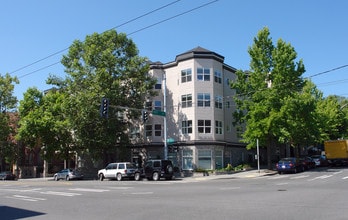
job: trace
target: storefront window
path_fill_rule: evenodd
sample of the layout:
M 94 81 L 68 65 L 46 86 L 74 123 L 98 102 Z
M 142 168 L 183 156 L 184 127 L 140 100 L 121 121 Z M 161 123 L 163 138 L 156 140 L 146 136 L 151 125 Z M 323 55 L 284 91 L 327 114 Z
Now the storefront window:
M 184 170 L 192 170 L 193 168 L 193 150 L 189 149 L 185 149 L 184 151 L 183 149 L 182 168 Z
M 198 168 L 201 169 L 211 170 L 212 169 L 211 165 L 212 157 L 212 151 L 210 150 L 199 150 L 198 153 Z
M 221 150 L 215 150 L 215 169 L 219 169 L 223 168 L 223 151 Z

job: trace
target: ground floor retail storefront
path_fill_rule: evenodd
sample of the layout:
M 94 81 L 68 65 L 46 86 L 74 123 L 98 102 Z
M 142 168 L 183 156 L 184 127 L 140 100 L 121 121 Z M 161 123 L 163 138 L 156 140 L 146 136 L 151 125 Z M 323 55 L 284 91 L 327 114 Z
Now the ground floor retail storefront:
M 184 171 L 211 170 L 216 170 L 226 168 L 229 164 L 234 167 L 243 164 L 251 164 L 256 163 L 255 154 L 256 156 L 256 150 L 247 150 L 245 146 L 235 145 L 220 145 L 216 144 L 214 145 L 208 144 L 178 145 L 168 146 L 168 159 L 172 161 L 175 166 Z M 142 148 L 137 148 L 132 150 L 132 158 L 133 162 L 141 166 L 147 159 L 164 159 L 164 145 L 153 146 L 149 145 Z

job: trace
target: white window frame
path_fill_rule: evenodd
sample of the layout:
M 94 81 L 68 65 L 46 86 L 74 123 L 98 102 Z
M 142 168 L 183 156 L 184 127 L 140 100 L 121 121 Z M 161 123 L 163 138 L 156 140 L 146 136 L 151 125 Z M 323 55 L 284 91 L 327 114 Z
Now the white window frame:
M 223 122 L 221 121 L 216 120 L 215 123 L 215 134 L 223 134 Z
M 197 107 L 210 107 L 211 100 L 210 93 L 198 93 L 197 96 Z
M 182 95 L 181 98 L 181 104 L 182 108 L 185 108 L 192 107 L 192 94 L 184 94 L 186 95 Z
M 201 119 L 197 121 L 197 127 L 198 133 L 203 134 L 210 134 L 212 129 L 211 120 L 203 120 Z
M 182 121 L 182 134 L 192 134 L 192 129 L 193 131 L 192 124 L 192 120 L 185 120 L 187 121 Z
M 181 83 L 184 83 L 192 81 L 192 71 L 190 67 L 189 69 L 187 69 L 181 70 Z
M 193 164 L 194 160 L 193 155 L 193 150 L 191 149 L 183 149 L 182 156 L 182 169 L 185 170 L 193 170 Z
M 207 170 L 211 170 L 212 168 L 212 150 L 208 149 L 202 149 L 198 150 L 198 168 Z
M 208 68 L 204 68 L 201 67 L 197 68 L 197 80 L 200 81 L 210 81 L 210 69 Z

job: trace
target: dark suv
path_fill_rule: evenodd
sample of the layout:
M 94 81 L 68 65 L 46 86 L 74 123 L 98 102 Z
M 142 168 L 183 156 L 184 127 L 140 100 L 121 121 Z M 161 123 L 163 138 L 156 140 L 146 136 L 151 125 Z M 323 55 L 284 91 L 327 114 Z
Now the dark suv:
M 161 178 L 165 178 L 167 180 L 171 180 L 173 177 L 173 173 L 174 173 L 173 169 L 173 165 L 171 161 L 169 160 L 163 160 L 157 159 L 159 160 L 149 160 L 145 163 L 144 170 L 145 177 L 149 180 L 152 180 L 157 181 Z

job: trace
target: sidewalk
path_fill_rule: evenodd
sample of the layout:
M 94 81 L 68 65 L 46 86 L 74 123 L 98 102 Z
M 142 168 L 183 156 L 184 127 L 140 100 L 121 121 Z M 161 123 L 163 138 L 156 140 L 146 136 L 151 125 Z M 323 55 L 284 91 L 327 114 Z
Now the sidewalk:
M 197 175 L 190 177 L 185 177 L 181 179 L 184 180 L 203 180 L 222 179 L 226 179 L 230 178 L 231 179 L 250 178 L 254 178 L 258 177 L 274 175 L 277 174 L 277 171 L 265 169 L 261 169 L 259 170 L 251 169 L 253 170 L 241 171 L 229 174 L 209 174 L 209 176 L 201 176 Z

